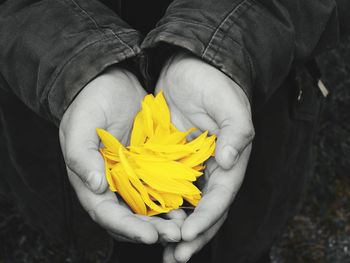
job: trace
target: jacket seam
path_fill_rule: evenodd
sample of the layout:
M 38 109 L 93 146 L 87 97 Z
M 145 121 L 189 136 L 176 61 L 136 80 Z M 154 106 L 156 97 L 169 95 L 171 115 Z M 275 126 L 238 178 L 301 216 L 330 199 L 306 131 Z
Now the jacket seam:
M 74 0 L 70 0 L 77 8 L 81 10 L 81 12 L 85 14 L 88 19 L 93 23 L 95 27 L 101 34 L 105 34 L 102 29 L 103 28 L 88 12 L 87 10 L 86 10 L 82 7 Z M 134 50 L 124 41 L 119 37 L 118 36 L 116 32 L 114 32 L 114 30 L 109 27 L 104 27 L 106 29 L 109 31 L 111 31 L 113 35 L 114 35 L 116 39 L 118 39 L 121 43 L 122 44 L 128 48 L 135 54 Z
M 243 0 L 241 3 L 234 7 L 231 11 L 222 21 L 213 34 L 206 48 L 202 54 L 201 58 L 205 58 L 208 51 L 212 48 L 214 40 L 217 39 L 217 36 L 221 30 L 222 34 L 223 32 L 223 40 L 224 38 L 228 38 L 230 39 L 234 42 L 241 48 L 242 52 L 246 55 L 251 73 L 251 79 L 253 80 L 254 79 L 256 74 L 251 56 L 250 55 L 241 45 L 241 44 L 223 31 L 222 28 L 226 23 L 235 13 L 240 7 L 248 2 L 249 2 L 249 6 L 248 7 L 245 11 L 241 13 L 239 17 L 243 15 L 246 11 L 253 7 L 255 2 L 254 0 Z M 234 20 L 232 20 L 231 24 L 236 24 Z M 214 56 L 209 60 L 213 60 L 215 56 Z M 216 49 L 216 53 L 218 53 L 218 49 Z M 253 81 L 252 81 L 252 86 L 253 84 L 254 86 Z
M 179 46 L 188 50 L 194 53 L 198 56 L 195 51 L 183 45 L 180 45 L 176 43 L 168 41 L 169 36 L 175 38 L 182 35 L 179 34 L 168 30 L 163 30 L 157 35 L 158 41 L 163 41 L 167 43 Z M 203 60 L 209 63 L 211 62 L 213 66 L 217 68 L 232 79 L 237 82 L 238 81 L 234 79 L 237 79 L 235 74 L 229 72 L 227 69 L 223 68 L 219 68 L 215 62 L 212 61 L 215 59 L 209 59 L 205 57 L 202 57 Z M 250 92 L 246 90 L 248 89 L 245 87 L 241 86 L 240 78 L 238 78 L 239 83 L 237 83 L 244 92 L 251 103 L 251 99 Z M 153 37 L 150 37 L 148 42 L 151 43 L 151 47 L 156 41 L 155 40 L 155 36 L 151 36 Z M 238 42 L 233 40 L 233 44 L 238 46 L 236 47 L 240 48 L 241 47 Z M 249 56 L 248 57 L 248 62 L 250 67 L 252 67 L 252 63 Z M 146 39 L 146 43 L 147 41 L 149 39 Z
M 211 28 L 203 24 L 185 20 L 172 20 L 156 27 L 154 30 L 150 31 L 146 37 L 144 42 L 147 42 L 147 39 L 153 39 L 158 33 L 162 34 L 161 33 L 166 31 L 172 33 L 173 33 L 172 31 L 167 28 L 169 25 L 179 24 L 177 23 L 191 24 L 199 26 L 208 30 L 208 29 L 212 30 L 215 28 Z M 173 34 L 180 35 L 182 34 L 175 33 Z M 182 36 L 184 35 L 183 33 Z
M 183 37 L 184 36 L 180 34 L 167 29 L 168 30 L 163 30 L 157 34 L 146 38 L 143 44 L 148 43 L 145 47 L 146 48 L 152 47 L 157 41 L 161 41 L 166 42 L 170 44 L 179 45 L 179 44 L 166 40 L 170 37 L 176 38 L 179 36 Z M 243 49 L 241 49 L 247 57 L 249 65 L 249 67 L 252 73 L 251 75 L 254 76 L 253 64 L 251 58 L 247 52 Z M 220 70 L 231 78 L 235 80 L 235 74 L 231 73 L 226 69 L 222 68 L 218 70 Z M 202 56 L 201 58 L 205 61 L 210 62 L 214 65 L 218 64 L 214 62 L 215 58 L 210 59 L 206 56 Z M 241 45 L 235 40 L 228 36 L 227 37 L 231 39 L 233 44 L 237 46 L 237 48 L 241 48 Z M 250 94 L 250 92 L 246 90 L 248 88 L 244 88 L 240 85 L 242 89 L 246 94 L 250 101 L 251 101 Z M 186 49 L 194 53 L 198 56 L 200 56 L 200 54 L 198 54 L 193 50 L 190 48 L 183 45 L 180 45 L 181 47 Z M 214 67 L 218 68 L 220 67 L 216 66 Z M 217 54 L 218 50 L 216 50 Z
M 57 75 L 50 81 L 50 84 L 48 85 L 49 89 L 48 87 L 49 90 L 45 98 L 47 98 L 47 103 L 49 111 L 52 114 L 53 113 L 49 102 L 49 97 L 50 99 L 53 88 L 54 84 L 60 76 L 60 75 L 67 65 L 76 57 L 82 52 L 88 48 L 100 42 L 106 42 L 111 40 L 115 40 L 115 36 L 104 39 L 99 39 L 91 42 L 84 46 L 75 53 L 64 62 L 61 66 L 59 70 L 55 73 L 53 73 Z
M 96 20 L 83 8 L 74 0 L 70 0 L 81 12 L 85 14 L 90 21 L 92 21 L 95 26 L 95 28 L 100 30 L 100 27 Z
M 206 25 L 202 23 L 195 21 L 188 20 L 184 19 L 180 19 L 176 18 L 177 19 L 172 19 L 171 21 L 163 23 L 162 25 L 159 25 L 159 27 L 163 27 L 161 26 L 166 25 L 171 23 L 172 24 L 178 22 L 186 23 L 196 25 L 198 25 L 207 29 L 211 30 L 215 30 L 217 28 L 209 25 Z
M 223 26 L 230 17 L 246 2 L 249 0 L 244 0 L 236 6 L 234 6 L 231 10 L 224 18 L 220 23 L 211 37 L 211 38 L 206 48 L 203 52 L 202 57 L 205 56 L 208 50 L 212 45 L 212 43 L 216 37 L 219 32 L 219 30 L 221 30 Z
M 179 21 L 172 21 L 162 25 L 156 28 L 155 31 L 150 32 L 150 34 L 146 37 L 144 42 L 154 42 L 155 37 L 156 39 L 156 34 L 160 35 L 164 32 L 165 33 L 169 33 L 174 35 L 175 36 L 184 36 L 184 34 L 180 34 L 177 32 L 172 31 L 167 28 L 166 27 L 171 24 L 176 24 L 176 22 L 180 22 L 187 23 L 189 22 L 185 20 L 181 20 Z M 237 46 L 241 48 L 241 46 L 238 41 L 232 38 L 232 37 L 228 35 L 224 36 L 230 39 L 230 40 L 236 44 L 237 44 Z M 193 24 L 201 26 L 207 29 L 209 29 L 213 30 L 215 28 L 210 28 L 198 23 L 191 23 Z M 204 50 L 202 53 L 203 54 Z M 149 40 L 151 41 L 148 41 Z
M 134 56 L 135 54 L 135 53 L 134 49 L 123 40 L 116 34 L 116 32 L 110 28 L 107 28 L 107 30 L 111 32 L 118 41 L 120 42 L 131 51 Z

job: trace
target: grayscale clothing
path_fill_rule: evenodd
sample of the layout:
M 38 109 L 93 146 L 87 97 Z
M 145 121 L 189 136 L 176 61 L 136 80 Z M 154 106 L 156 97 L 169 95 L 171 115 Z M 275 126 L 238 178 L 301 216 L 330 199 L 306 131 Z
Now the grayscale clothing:
M 0 5 L 0 178 L 1 190 L 13 198 L 30 222 L 45 233 L 82 251 L 104 250 L 107 254 L 112 250 L 111 239 L 104 230 L 95 224 L 81 207 L 68 181 L 58 139 L 58 126 L 66 109 L 87 83 L 97 76 L 110 65 L 119 64 L 135 73 L 150 93 L 164 60 L 179 49 L 185 49 L 212 65 L 233 79 L 244 91 L 251 102 L 256 136 L 245 180 L 230 210 L 227 220 L 218 234 L 197 257 L 206 257 L 198 262 L 245 263 L 256 262 L 267 253 L 274 239 L 278 236 L 297 206 L 311 161 L 310 148 L 318 117 L 324 99 L 316 84 L 318 76 L 310 73 L 309 66 L 315 55 L 335 47 L 339 38 L 349 30 L 348 1 L 322 0 L 157 0 L 150 1 L 118 0 L 36 0 L 7 0 Z M 124 247 L 137 245 L 115 244 L 115 254 Z M 162 253 L 157 249 L 149 249 L 145 253 Z

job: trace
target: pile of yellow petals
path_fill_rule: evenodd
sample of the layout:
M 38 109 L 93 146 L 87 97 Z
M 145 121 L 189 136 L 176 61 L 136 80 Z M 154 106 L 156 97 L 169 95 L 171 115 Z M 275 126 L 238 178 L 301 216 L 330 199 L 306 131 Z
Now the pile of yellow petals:
M 162 92 L 156 96 L 146 95 L 142 103 L 142 109 L 135 117 L 129 146 L 125 147 L 114 137 L 102 128 L 96 130 L 104 146 L 100 151 L 104 157 L 106 170 L 106 177 L 111 191 L 118 193 L 135 213 L 150 216 L 168 212 L 174 209 L 180 208 L 185 200 L 193 206 L 197 205 L 201 197 L 201 191 L 193 184 L 203 173 L 204 168 L 203 163 L 214 154 L 216 135 L 208 136 L 208 131 L 204 132 L 192 141 L 187 141 L 187 136 L 196 129 L 192 128 L 184 132 L 177 129 L 171 122 L 169 109 Z

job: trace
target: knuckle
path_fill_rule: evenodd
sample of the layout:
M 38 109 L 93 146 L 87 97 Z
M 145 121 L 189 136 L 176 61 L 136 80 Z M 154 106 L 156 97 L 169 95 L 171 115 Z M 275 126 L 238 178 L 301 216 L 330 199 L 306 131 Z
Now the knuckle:
M 89 215 L 94 222 L 98 223 L 98 218 L 94 209 L 89 210 L 87 211 Z
M 218 193 L 221 193 L 222 196 L 230 197 L 234 195 L 234 189 L 229 185 L 225 183 L 219 182 L 215 182 L 211 185 L 212 186 L 208 188 L 208 192 L 215 191 Z
M 71 152 L 69 151 L 68 151 L 65 157 L 65 161 L 66 165 L 70 168 L 74 166 L 75 162 L 74 157 L 73 157 Z
M 78 162 L 77 157 L 76 159 L 76 154 L 72 151 L 71 150 L 67 150 L 65 158 L 65 162 L 68 167 L 74 171 L 76 166 L 77 166 Z
M 255 135 L 255 131 L 254 127 L 252 123 L 247 124 L 249 125 L 244 126 L 244 128 L 242 128 L 242 135 L 244 138 L 245 139 L 250 142 L 251 141 L 254 139 Z

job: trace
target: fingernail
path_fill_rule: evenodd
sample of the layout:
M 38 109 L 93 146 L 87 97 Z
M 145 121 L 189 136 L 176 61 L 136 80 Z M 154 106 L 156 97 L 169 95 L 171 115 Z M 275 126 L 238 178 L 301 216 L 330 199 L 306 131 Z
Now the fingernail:
M 99 189 L 102 183 L 102 179 L 101 175 L 97 172 L 92 172 L 88 181 L 87 182 L 88 187 L 94 192 L 98 192 Z
M 231 162 L 229 163 L 235 164 L 237 161 L 239 157 L 239 155 L 238 151 L 231 146 L 230 145 L 226 145 L 223 149 L 223 156 L 229 160 Z
M 167 242 L 178 242 L 181 240 L 174 238 L 170 237 L 164 234 L 161 235 L 162 240 L 166 241 Z

